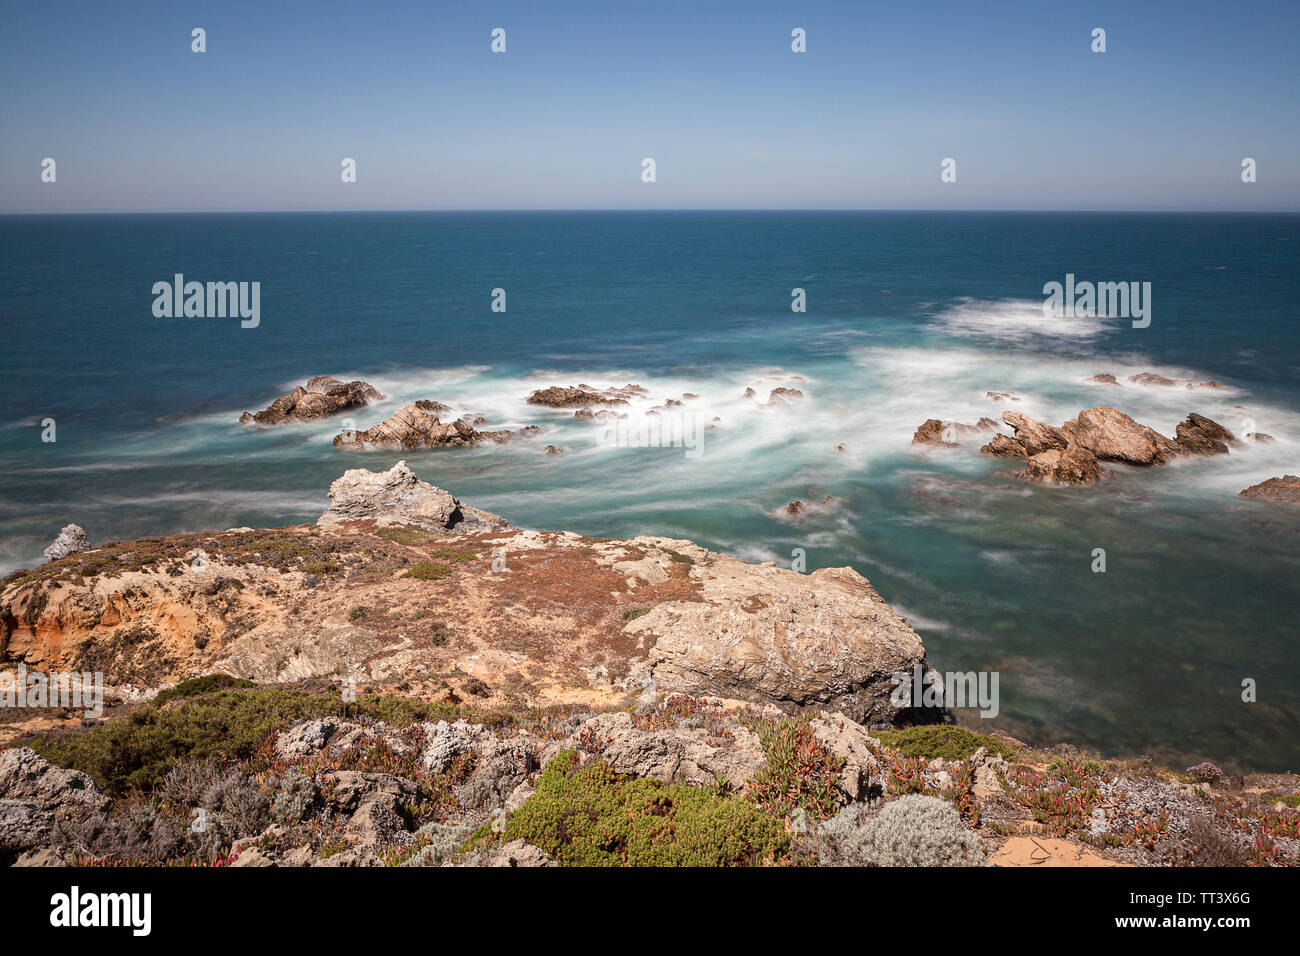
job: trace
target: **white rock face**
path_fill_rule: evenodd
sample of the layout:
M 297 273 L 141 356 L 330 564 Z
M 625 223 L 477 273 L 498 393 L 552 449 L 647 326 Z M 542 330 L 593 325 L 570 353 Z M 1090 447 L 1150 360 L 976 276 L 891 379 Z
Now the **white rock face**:
M 48 561 L 54 561 L 71 554 L 86 551 L 92 547 L 83 529 L 75 524 L 69 524 L 62 529 L 59 535 L 43 552 Z
M 366 469 L 350 469 L 332 483 L 329 494 L 331 506 L 317 521 L 318 526 L 327 530 L 338 530 L 351 521 L 374 520 L 378 526 L 409 525 L 437 532 L 471 533 L 489 531 L 509 531 L 514 529 L 504 518 L 463 504 L 448 492 L 421 480 L 408 468 L 405 461 L 400 461 L 386 472 L 373 472 Z

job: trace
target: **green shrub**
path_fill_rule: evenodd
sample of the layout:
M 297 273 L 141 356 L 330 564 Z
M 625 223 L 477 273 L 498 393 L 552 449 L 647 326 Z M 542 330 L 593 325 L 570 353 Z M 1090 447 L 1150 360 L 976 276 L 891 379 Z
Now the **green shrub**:
M 149 790 L 157 786 L 176 763 L 187 759 L 202 760 L 215 756 L 238 761 L 249 758 L 270 733 L 281 731 L 297 720 L 330 715 L 375 718 L 400 727 L 427 719 L 455 718 L 460 713 L 450 706 L 371 694 L 345 704 L 337 694 L 321 694 L 298 690 L 236 688 L 182 698 L 178 706 L 164 710 L 150 704 L 92 729 L 70 735 L 38 737 L 26 743 L 55 765 L 86 771 L 109 793 L 122 793 L 135 788 Z
M 994 737 L 978 734 L 960 727 L 939 724 L 912 727 L 902 730 L 892 730 L 873 732 L 886 748 L 897 751 L 904 757 L 932 759 L 959 760 L 968 758 L 983 746 L 990 755 L 1000 755 L 1009 759 L 1016 754 L 1017 748 Z
M 626 621 L 632 621 L 648 613 L 651 610 L 648 606 L 625 610 L 622 614 L 622 619 Z
M 713 789 L 664 784 L 654 779 L 630 779 L 617 774 L 604 762 L 578 770 L 575 751 L 563 750 L 547 765 L 532 796 L 506 820 L 503 834 L 493 833 L 489 825 L 477 831 L 465 850 L 479 849 L 494 842 L 523 839 L 547 852 L 563 865 L 594 866 L 729 866 L 788 862 L 791 840 L 781 820 L 764 812 L 743 796 L 721 796 Z
M 217 691 L 236 688 L 252 688 L 256 686 L 252 681 L 219 673 L 215 673 L 194 678 L 184 681 L 171 688 L 162 691 L 153 698 L 153 704 L 160 705 L 170 700 L 192 697 Z
M 453 571 L 445 564 L 434 562 L 416 562 L 401 577 L 423 580 L 440 580 L 449 576 Z
M 820 827 L 816 837 L 819 863 L 823 865 L 911 867 L 988 866 L 986 851 L 980 838 L 963 824 L 958 812 L 943 799 L 913 794 L 888 802 L 877 814 L 869 815 L 858 805 L 848 807 Z
M 378 529 L 374 532 L 376 536 L 401 545 L 412 546 L 426 544 L 433 540 L 435 536 L 433 533 L 411 526 L 391 526 Z

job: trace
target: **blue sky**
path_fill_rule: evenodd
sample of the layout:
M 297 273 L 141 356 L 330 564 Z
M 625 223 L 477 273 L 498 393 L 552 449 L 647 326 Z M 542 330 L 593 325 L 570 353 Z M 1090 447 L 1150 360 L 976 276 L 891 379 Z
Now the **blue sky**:
M 1149 2 L 843 2 L 433 2 L 10 2 L 0 7 L 0 212 L 352 209 L 714 208 L 1151 209 L 1300 210 L 1300 2 Z M 1258 183 L 1242 184 L 1239 163 L 1248 155 L 1258 162 Z M 341 158 L 357 159 L 358 182 L 340 183 Z M 506 29 L 508 52 L 490 53 L 490 30 Z M 957 183 L 940 183 L 940 161 L 957 159 Z M 790 52 L 792 28 L 806 29 L 808 53 Z M 190 30 L 207 30 L 207 53 L 190 52 Z M 1090 52 L 1090 32 L 1106 28 L 1108 52 Z M 40 162 L 55 157 L 58 182 L 40 182 Z M 641 183 L 641 159 L 656 159 L 657 183 Z

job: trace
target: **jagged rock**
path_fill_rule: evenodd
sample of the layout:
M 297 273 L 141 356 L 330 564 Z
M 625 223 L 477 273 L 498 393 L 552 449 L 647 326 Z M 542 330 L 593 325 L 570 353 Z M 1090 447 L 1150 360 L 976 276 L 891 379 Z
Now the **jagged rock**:
M 58 536 L 44 551 L 47 561 L 55 561 L 72 554 L 82 552 L 90 549 L 91 545 L 83 529 L 75 524 L 68 524 L 62 528 Z
M 1002 457 L 1016 457 L 1023 458 L 1027 457 L 1025 446 L 1019 442 L 1003 434 L 996 434 L 989 443 L 981 447 L 980 452 Z
M 1049 449 L 1027 458 L 1025 471 L 1020 475 L 1029 480 L 1055 484 L 1092 484 L 1104 474 L 1095 455 L 1086 449 L 1072 445 L 1064 449 Z
M 462 419 L 443 424 L 438 417 L 449 408 L 436 402 L 421 400 L 403 407 L 387 420 L 364 431 L 342 433 L 333 439 L 334 446 L 352 449 L 410 449 L 449 446 L 466 446 L 489 440 L 499 444 L 509 440 L 512 434 L 509 430 L 478 431 Z
M 581 384 L 577 386 L 555 386 L 534 391 L 527 399 L 528 404 L 557 408 L 574 408 L 595 405 L 626 405 L 630 399 L 644 396 L 647 392 L 643 387 L 630 383 L 622 388 L 611 388 L 600 390 Z
M 374 472 L 364 469 L 350 469 L 331 484 L 329 495 L 331 506 L 317 521 L 318 526 L 327 530 L 339 530 L 348 522 L 374 520 L 378 526 L 411 525 L 433 531 L 453 531 L 460 533 L 513 530 L 509 522 L 497 515 L 465 505 L 448 492 L 421 480 L 409 469 L 404 461 L 400 461 L 386 472 Z
M 1240 496 L 1252 498 L 1288 502 L 1300 502 L 1300 476 L 1292 475 L 1285 475 L 1281 477 L 1274 477 L 1240 491 Z
M 553 867 L 559 865 L 545 851 L 523 840 L 514 840 L 495 849 L 483 864 L 488 867 Z
M 10 799 L 0 799 L 0 856 L 22 853 L 46 842 L 53 823 L 52 814 L 39 808 L 32 802 Z
M 1056 432 L 1068 443 L 1090 451 L 1098 460 L 1120 462 L 1136 465 L 1153 465 L 1162 464 L 1187 453 L 1186 449 L 1147 426 L 1137 423 L 1129 416 L 1111 407 L 1099 406 L 1081 411 L 1077 417 L 1064 423 Z
M 975 425 L 935 419 L 930 419 L 925 422 L 915 431 L 912 441 L 912 445 L 929 445 L 943 447 L 956 447 L 958 438 L 983 435 L 997 431 L 998 426 L 997 421 L 982 416 Z
M 880 598 L 868 581 L 851 568 L 826 568 L 806 575 L 767 564 L 755 567 L 719 554 L 701 581 L 700 600 L 663 602 L 624 627 L 625 633 L 659 633 L 649 657 L 656 688 L 775 704 L 787 709 L 814 705 L 837 711 L 864 725 L 890 725 L 901 715 L 901 709 L 890 700 L 891 676 L 924 662 L 924 647 L 912 627 Z
M 840 715 L 824 714 L 809 721 L 810 728 L 821 743 L 831 752 L 846 761 L 837 784 L 847 801 L 865 800 L 873 791 L 884 792 L 886 771 L 877 755 L 881 753 L 880 742 L 869 734 L 861 725 Z
M 770 390 L 767 405 L 777 405 L 786 404 L 802 400 L 805 394 L 799 389 L 781 387 Z
M 1084 381 L 1088 383 L 1107 385 L 1122 387 L 1118 381 L 1115 375 L 1108 373 L 1097 373 Z
M 17 748 L 0 752 L 0 799 L 31 803 L 39 810 L 53 815 L 56 820 L 76 819 L 104 808 L 109 802 L 90 777 L 82 772 L 55 767 L 29 748 Z
M 1003 391 L 986 391 L 985 397 L 993 401 L 1021 401 L 1020 397 L 1014 393 Z
M 743 395 L 743 399 L 751 399 L 756 398 L 758 393 L 751 387 L 747 387 Z
M 535 747 L 530 741 L 521 737 L 503 738 L 489 737 L 478 745 L 474 768 L 469 779 L 455 791 L 460 806 L 470 809 L 493 809 L 503 806 L 511 796 L 539 766 Z
M 610 765 L 616 772 L 639 778 L 649 777 L 668 783 L 710 785 L 724 777 L 732 790 L 739 790 L 763 765 L 765 756 L 757 735 L 733 720 L 727 727 L 730 736 L 713 736 L 703 727 L 680 726 L 648 730 L 639 729 L 629 713 L 610 713 L 588 719 L 563 745 L 596 757 Z
M 326 746 L 339 728 L 341 723 L 337 717 L 331 716 L 300 722 L 279 735 L 275 745 L 276 754 L 282 759 L 300 759 L 320 751 Z
M 1066 446 L 1067 440 L 1058 430 L 1019 413 L 1007 411 L 1002 414 L 1003 421 L 1012 427 L 1015 432 L 1015 441 L 1021 445 L 1026 456 L 1032 456 L 1053 448 L 1062 449 Z M 990 449 L 990 453 L 999 453 Z
M 306 385 L 297 387 L 288 395 L 280 397 L 265 409 L 256 413 L 244 412 L 239 421 L 243 424 L 272 425 L 296 421 L 311 421 L 367 405 L 372 401 L 382 401 L 385 397 L 374 387 L 363 381 L 342 382 L 327 376 L 318 376 L 309 380 Z
M 794 517 L 804 514 L 807 509 L 802 501 L 796 500 L 786 505 L 784 510 L 787 515 Z
M 1192 454 L 1229 454 L 1229 446 L 1237 446 L 1241 444 L 1231 432 L 1214 421 L 1195 413 L 1190 413 L 1188 418 L 1176 426 L 1176 443 Z
M 564 450 L 554 445 L 547 445 L 545 449 L 545 454 L 549 456 L 559 456 L 564 454 Z
M 427 743 L 420 756 L 421 765 L 428 771 L 435 774 L 444 772 L 449 768 L 456 757 L 476 749 L 488 736 L 486 729 L 481 725 L 470 724 L 464 721 L 449 723 L 445 721 L 440 721 L 428 729 Z

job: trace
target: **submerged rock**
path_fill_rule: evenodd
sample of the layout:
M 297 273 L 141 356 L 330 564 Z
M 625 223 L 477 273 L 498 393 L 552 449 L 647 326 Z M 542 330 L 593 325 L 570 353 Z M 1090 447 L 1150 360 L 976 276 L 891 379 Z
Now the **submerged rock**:
M 273 425 L 297 421 L 311 421 L 363 406 L 373 401 L 382 401 L 386 397 L 366 382 L 358 380 L 345 383 L 328 376 L 318 376 L 309 380 L 306 385 L 297 387 L 289 394 L 277 399 L 265 409 L 256 413 L 245 412 L 239 419 L 241 424 Z
M 48 561 L 55 561 L 72 554 L 82 552 L 90 549 L 91 545 L 83 529 L 75 524 L 68 524 L 62 528 L 58 536 L 43 552 Z
M 942 447 L 956 447 L 958 439 L 971 436 L 981 436 L 997 431 L 998 423 L 991 418 L 983 417 L 974 425 L 936 419 L 929 419 L 916 429 L 912 441 L 912 445 L 926 445 Z
M 1133 383 L 1142 385 L 1164 387 L 1181 387 L 1189 389 L 1223 389 L 1223 385 L 1213 380 L 1199 383 L 1184 379 L 1173 379 L 1151 372 L 1146 372 L 1130 376 L 1128 380 Z

